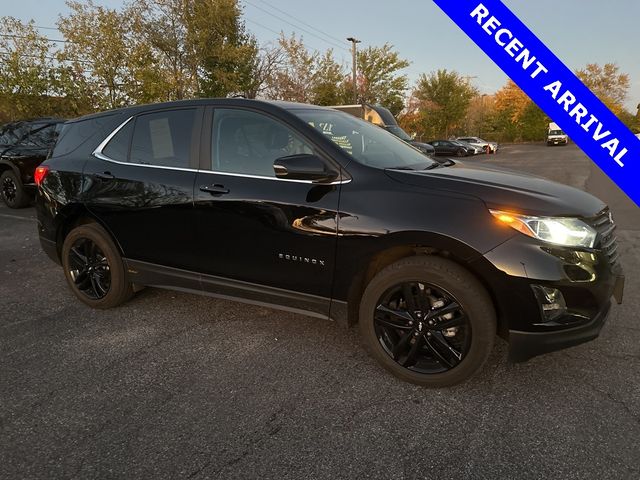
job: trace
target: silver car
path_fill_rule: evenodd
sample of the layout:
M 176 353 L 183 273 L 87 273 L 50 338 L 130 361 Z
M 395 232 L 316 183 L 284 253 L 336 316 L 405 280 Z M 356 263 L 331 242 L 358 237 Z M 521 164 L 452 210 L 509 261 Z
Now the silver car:
M 478 137 L 458 137 L 457 140 L 462 141 L 485 150 L 486 147 L 489 146 L 491 153 L 497 153 L 498 149 L 498 143 L 486 141 Z

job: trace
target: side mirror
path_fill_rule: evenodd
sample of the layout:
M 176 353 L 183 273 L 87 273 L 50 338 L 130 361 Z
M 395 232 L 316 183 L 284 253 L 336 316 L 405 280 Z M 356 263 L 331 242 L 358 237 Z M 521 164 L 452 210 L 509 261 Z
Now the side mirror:
M 326 182 L 334 180 L 338 177 L 338 173 L 327 166 L 326 162 L 317 156 L 312 154 L 299 154 L 281 157 L 275 160 L 273 167 L 277 178 L 297 180 L 305 180 L 317 182 Z

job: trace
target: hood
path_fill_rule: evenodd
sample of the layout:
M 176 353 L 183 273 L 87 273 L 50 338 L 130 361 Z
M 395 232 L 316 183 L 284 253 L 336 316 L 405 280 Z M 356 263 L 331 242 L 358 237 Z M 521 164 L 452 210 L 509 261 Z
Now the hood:
M 426 188 L 430 190 L 448 191 L 477 197 L 484 201 L 489 208 L 502 209 L 526 214 L 546 216 L 569 216 L 590 217 L 603 210 L 606 206 L 602 201 L 590 194 L 578 189 L 533 175 L 494 167 L 482 166 L 455 160 L 455 165 L 428 170 L 414 171 L 386 170 L 387 175 L 397 181 L 407 184 Z

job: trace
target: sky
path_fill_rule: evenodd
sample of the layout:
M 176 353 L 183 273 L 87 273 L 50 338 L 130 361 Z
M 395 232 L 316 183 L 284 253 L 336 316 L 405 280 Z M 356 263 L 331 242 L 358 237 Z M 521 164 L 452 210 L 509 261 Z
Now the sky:
M 303 36 L 307 47 L 320 50 L 333 48 L 337 60 L 350 67 L 350 45 L 345 38 L 352 36 L 362 41 L 361 46 L 391 44 L 412 64 L 405 71 L 413 84 L 420 74 L 443 68 L 454 70 L 468 77 L 482 93 L 493 93 L 505 84 L 507 77 L 431 0 L 397 0 L 391 1 L 369 0 L 242 0 L 247 29 L 262 43 L 273 42 L 281 30 L 287 35 L 293 32 Z M 632 78 L 626 106 L 634 114 L 640 101 L 640 0 L 502 0 L 572 71 L 589 63 L 615 63 Z M 38 26 L 54 28 L 59 15 L 68 12 L 64 0 L 0 0 L 1 13 L 25 20 L 34 19 Z M 121 7 L 125 0 L 94 0 L 94 3 L 114 8 Z M 61 38 L 54 30 L 41 30 L 52 38 Z

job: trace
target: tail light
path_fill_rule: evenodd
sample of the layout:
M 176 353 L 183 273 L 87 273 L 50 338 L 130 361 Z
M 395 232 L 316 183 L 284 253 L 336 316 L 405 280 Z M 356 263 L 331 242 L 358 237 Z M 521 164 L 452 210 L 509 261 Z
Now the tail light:
M 37 186 L 40 186 L 42 182 L 48 173 L 49 171 L 49 167 L 47 166 L 38 166 L 35 171 L 34 176 L 34 180 Z

